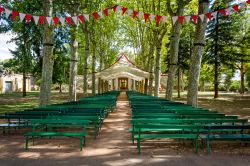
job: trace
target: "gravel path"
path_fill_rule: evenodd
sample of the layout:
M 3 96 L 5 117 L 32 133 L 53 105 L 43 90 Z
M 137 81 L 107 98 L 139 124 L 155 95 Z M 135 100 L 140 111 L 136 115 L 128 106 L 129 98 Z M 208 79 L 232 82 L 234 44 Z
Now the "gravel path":
M 105 119 L 103 127 L 96 140 L 93 139 L 93 134 L 90 134 L 87 139 L 86 146 L 82 152 L 79 151 L 79 140 L 72 138 L 52 138 L 51 140 L 47 139 L 37 139 L 34 146 L 31 145 L 28 151 L 24 151 L 24 137 L 19 134 L 12 134 L 9 136 L 0 136 L 0 166 L 20 165 L 29 166 L 38 166 L 42 165 L 51 166 L 55 165 L 66 166 L 111 166 L 139 165 L 180 166 L 184 165 L 197 166 L 201 165 L 204 166 L 220 166 L 224 165 L 229 166 L 250 166 L 250 155 L 230 154 L 220 152 L 216 152 L 211 155 L 207 155 L 203 149 L 198 156 L 191 149 L 191 145 L 182 144 L 170 141 L 164 141 L 157 145 L 155 142 L 143 143 L 142 154 L 138 155 L 135 146 L 130 142 L 131 134 L 128 132 L 130 116 L 131 116 L 126 94 L 122 92 L 118 99 L 116 110 Z

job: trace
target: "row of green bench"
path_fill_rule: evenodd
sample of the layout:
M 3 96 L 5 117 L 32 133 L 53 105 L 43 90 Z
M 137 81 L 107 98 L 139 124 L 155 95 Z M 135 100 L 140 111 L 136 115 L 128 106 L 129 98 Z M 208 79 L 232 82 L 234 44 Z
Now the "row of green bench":
M 131 122 L 132 128 L 129 130 L 132 134 L 132 142 L 137 139 L 137 145 L 138 153 L 142 152 L 141 151 L 141 140 L 150 139 L 166 138 L 177 139 L 190 139 L 194 141 L 195 147 L 195 151 L 198 153 L 199 140 L 206 140 L 207 150 L 209 152 L 211 151 L 210 142 L 214 139 L 232 139 L 249 140 L 250 136 L 249 132 L 250 126 L 245 119 L 240 119 L 236 116 L 227 116 L 223 113 L 219 113 L 215 111 L 210 111 L 206 109 L 200 108 L 195 108 L 191 106 L 162 99 L 150 96 L 143 95 L 135 92 L 127 92 L 130 103 L 132 110 L 132 118 Z

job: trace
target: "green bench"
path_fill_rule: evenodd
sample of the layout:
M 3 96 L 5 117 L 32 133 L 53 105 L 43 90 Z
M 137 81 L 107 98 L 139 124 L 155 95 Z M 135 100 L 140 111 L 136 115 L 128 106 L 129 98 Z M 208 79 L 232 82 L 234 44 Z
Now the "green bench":
M 87 129 L 89 122 L 90 121 L 84 120 L 79 120 L 53 119 L 41 119 L 39 120 L 31 120 L 32 130 L 32 132 L 27 132 L 29 133 L 24 134 L 25 138 L 25 146 L 26 150 L 28 149 L 28 145 L 29 137 L 32 137 L 33 141 L 33 146 L 34 144 L 34 138 L 35 136 L 39 136 L 46 137 L 44 136 L 51 137 L 59 136 L 74 137 L 79 137 L 80 139 L 80 150 L 82 150 L 83 146 L 84 145 L 85 145 L 87 133 Z M 72 132 L 64 131 L 66 132 L 60 131 L 58 132 L 52 129 L 55 127 L 58 128 L 58 127 L 62 128 L 69 127 L 79 127 L 83 130 L 79 132 L 79 131 Z M 46 127 L 46 131 L 42 130 L 43 131 L 37 131 L 37 129 L 45 129 Z

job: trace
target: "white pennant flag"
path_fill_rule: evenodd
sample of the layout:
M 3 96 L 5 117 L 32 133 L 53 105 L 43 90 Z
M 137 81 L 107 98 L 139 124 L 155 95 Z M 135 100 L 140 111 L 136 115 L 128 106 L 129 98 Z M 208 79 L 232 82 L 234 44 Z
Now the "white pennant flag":
M 65 18 L 64 17 L 60 17 L 59 19 L 61 23 L 62 26 L 66 25 L 65 24 Z
M 11 10 L 7 9 L 5 9 L 6 16 L 7 20 L 9 16 L 12 12 Z
M 212 13 L 213 18 L 216 19 L 217 17 L 218 11 L 216 11 Z
M 132 9 L 128 9 L 128 13 L 127 11 L 128 15 L 128 16 L 132 16 L 131 15 L 133 11 Z
M 199 16 L 201 20 L 202 23 L 204 20 L 204 14 L 203 14 L 199 15 Z
M 77 16 L 73 16 L 75 17 L 72 17 L 72 19 L 76 26 L 77 24 L 78 26 L 78 20 Z
M 166 16 L 162 16 L 162 19 L 164 23 L 166 22 L 168 17 Z
M 141 19 L 142 19 L 142 18 L 144 14 L 143 12 L 139 12 L 138 14 L 138 18 Z
M 102 9 L 99 13 L 98 11 L 98 14 L 101 18 L 103 16 L 103 12 Z
M 188 24 L 190 21 L 191 16 L 185 16 L 186 23 Z
M 121 12 L 122 7 L 121 6 L 117 6 L 116 10 L 117 14 L 120 10 Z
M 156 16 L 157 15 L 150 15 L 150 20 L 153 21 L 155 20 Z
M 173 15 L 172 20 L 173 25 L 175 25 L 176 21 L 178 20 L 178 16 L 174 16 Z
M 89 21 L 90 17 L 89 14 L 83 14 L 87 21 Z
M 245 9 L 246 7 L 246 3 L 240 3 L 239 5 L 240 9 Z
M 26 15 L 27 14 L 21 13 L 19 13 L 20 21 L 21 23 L 23 21 Z
M 226 11 L 227 15 L 232 15 L 232 9 L 231 8 L 227 8 Z
M 52 17 L 46 17 L 46 19 L 48 23 L 48 25 L 51 25 L 52 21 Z
M 39 20 L 39 16 L 33 16 L 34 21 L 37 26 Z

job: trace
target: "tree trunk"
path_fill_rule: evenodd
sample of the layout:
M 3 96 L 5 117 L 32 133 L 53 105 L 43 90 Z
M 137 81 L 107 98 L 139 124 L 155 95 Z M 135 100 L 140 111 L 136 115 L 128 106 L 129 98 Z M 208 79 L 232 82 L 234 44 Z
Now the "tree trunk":
M 177 21 L 172 27 L 171 33 L 170 46 L 170 61 L 168 75 L 166 91 L 166 97 L 168 100 L 172 100 L 172 96 L 174 84 L 174 78 L 176 73 L 177 67 L 178 58 L 179 44 L 180 36 L 181 26 L 179 22 Z M 178 15 L 183 15 L 184 7 L 185 6 L 181 7 L 181 5 L 179 8 Z
M 148 92 L 148 80 L 149 79 L 145 78 L 144 90 L 144 94 L 147 94 Z
M 219 68 L 218 55 L 218 40 L 219 26 L 219 22 L 218 13 L 216 19 L 215 31 L 216 35 L 215 36 L 215 48 L 214 52 L 215 60 L 214 66 L 215 64 L 214 69 L 214 98 L 218 98 L 219 94 L 218 96 L 218 91 L 219 87 L 218 89 L 219 84 L 218 80 L 219 70 L 218 72 Z
M 53 39 L 54 35 L 53 30 L 53 26 L 48 26 L 50 25 L 46 24 L 42 27 L 44 27 L 43 32 L 43 60 L 42 73 L 40 91 L 40 96 L 39 100 L 40 105 L 47 105 L 50 103 L 51 95 L 51 87 L 52 81 L 53 65 L 54 61 L 53 56 Z M 45 0 L 45 1 L 43 4 L 44 15 L 52 17 L 52 8 L 53 10 L 52 0 Z
M 154 41 L 152 44 L 151 42 L 149 53 L 150 59 L 149 70 L 150 74 L 149 79 L 149 95 L 153 95 L 153 83 L 154 77 L 153 73 L 154 65 L 154 44 L 155 46 Z
M 84 69 L 83 84 L 83 92 L 84 96 L 87 96 L 88 94 L 88 64 L 89 48 L 89 33 L 86 27 L 85 30 L 86 28 L 85 33 L 85 49 L 84 64 Z
M 245 74 L 244 67 L 244 62 L 241 62 L 240 74 L 241 78 L 241 89 L 240 93 L 243 94 L 244 94 L 245 90 L 245 84 L 244 86 L 245 79 L 244 78 Z
M 62 93 L 62 83 L 60 83 L 59 86 L 59 93 Z
M 26 80 L 27 76 L 26 78 L 26 72 L 24 68 L 23 70 L 23 88 L 22 89 L 23 97 L 26 97 L 27 96 L 26 87 Z
M 71 34 L 71 41 L 70 45 L 71 49 L 71 56 L 70 71 L 69 88 L 69 101 L 76 101 L 77 81 L 77 68 L 78 52 L 78 44 L 76 36 L 76 28 L 74 28 Z
M 95 67 L 96 69 L 96 44 L 94 40 L 93 44 L 94 50 L 93 49 L 92 60 L 92 95 L 95 95 L 96 93 L 96 86 L 95 81 L 96 77 L 95 76 L 96 72 Z
M 197 99 L 198 95 L 198 89 L 199 79 L 201 64 L 202 56 L 205 44 L 205 34 L 207 23 L 207 18 L 204 18 L 203 22 L 200 20 L 198 20 L 198 22 L 196 26 L 196 30 L 195 35 L 194 45 L 191 57 L 191 62 L 189 72 L 188 87 L 187 104 L 197 107 L 198 103 Z M 199 14 L 208 12 L 209 0 L 200 0 L 199 3 L 199 10 L 198 12 Z
M 156 59 L 155 64 L 156 62 L 155 71 L 155 83 L 154 96 L 157 96 L 158 98 L 159 94 L 160 81 L 161 73 L 161 68 L 160 63 L 161 65 L 160 61 L 161 63 L 161 53 L 160 55 L 161 51 L 162 41 L 160 38 L 160 36 L 158 36 L 157 39 L 158 42 L 156 44 Z
M 178 67 L 178 74 L 177 87 L 178 94 L 178 98 L 180 98 L 180 67 Z
M 101 72 L 103 64 L 103 52 L 104 51 L 100 50 L 100 63 L 99 72 Z M 101 94 L 101 84 L 100 84 L 101 82 L 101 78 L 99 76 L 98 81 L 98 94 Z

